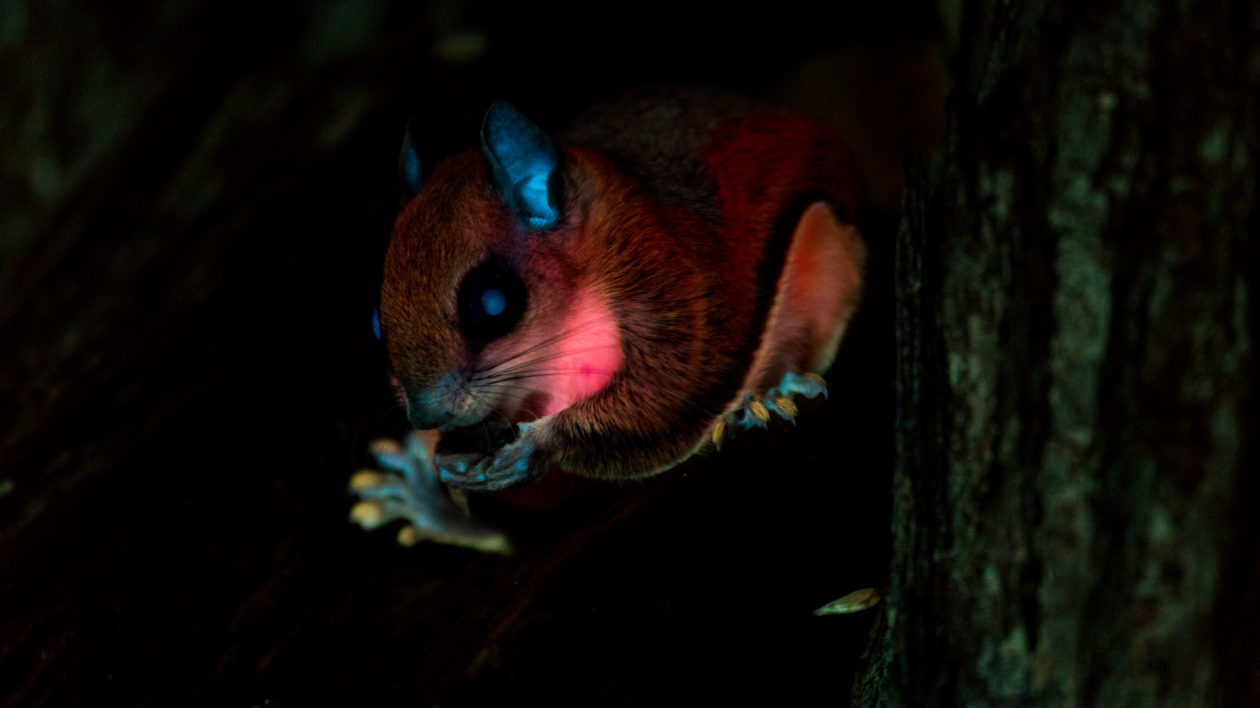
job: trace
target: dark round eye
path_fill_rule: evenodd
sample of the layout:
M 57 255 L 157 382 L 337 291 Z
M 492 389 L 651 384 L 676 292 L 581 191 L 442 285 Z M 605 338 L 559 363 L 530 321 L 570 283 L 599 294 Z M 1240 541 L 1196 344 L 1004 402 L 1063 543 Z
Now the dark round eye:
M 519 321 L 525 308 L 526 292 L 523 282 L 510 266 L 499 259 L 491 259 L 469 272 L 461 283 L 458 294 L 460 327 L 466 338 L 477 343 L 485 343 L 501 336 L 512 330 Z

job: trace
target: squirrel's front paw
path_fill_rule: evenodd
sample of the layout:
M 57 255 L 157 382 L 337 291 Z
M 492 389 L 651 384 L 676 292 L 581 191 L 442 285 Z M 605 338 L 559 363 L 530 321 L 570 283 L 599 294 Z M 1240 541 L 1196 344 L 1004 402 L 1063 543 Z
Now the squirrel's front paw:
M 799 395 L 808 398 L 814 398 L 821 394 L 826 398 L 827 392 L 826 382 L 821 376 L 812 373 L 801 375 L 789 371 L 777 385 L 761 395 L 747 393 L 742 401 L 723 414 L 714 425 L 711 435 L 712 442 L 720 449 L 722 441 L 737 429 L 749 429 L 753 427 L 767 427 L 774 414 L 795 424 L 798 408 L 792 397 Z
M 408 437 L 406 447 L 393 440 L 384 439 L 373 442 L 370 449 L 382 470 L 364 470 L 353 475 L 350 481 L 350 491 L 361 499 L 351 510 L 351 519 L 366 530 L 371 530 L 400 519 L 408 523 L 398 533 L 398 541 L 404 545 L 412 545 L 423 540 L 469 547 L 486 552 L 509 553 L 510 545 L 504 534 L 469 517 L 452 499 L 439 482 L 427 448 L 415 432 Z
M 470 490 L 489 491 L 501 489 L 535 479 L 543 473 L 535 458 L 535 443 L 526 435 L 528 424 L 520 424 L 521 435 L 518 439 L 489 454 L 477 453 L 444 454 L 437 456 L 438 475 L 441 481 L 451 486 Z

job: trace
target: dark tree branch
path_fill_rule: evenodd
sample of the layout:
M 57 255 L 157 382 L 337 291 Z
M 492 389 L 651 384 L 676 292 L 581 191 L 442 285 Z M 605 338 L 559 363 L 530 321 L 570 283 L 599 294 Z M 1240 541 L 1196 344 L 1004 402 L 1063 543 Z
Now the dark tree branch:
M 854 693 L 859 705 L 913 705 L 1019 701 L 1039 705 L 1206 704 L 1257 698 L 1256 608 L 1255 482 L 1253 345 L 1256 337 L 1256 83 L 1258 14 L 1239 6 L 1120 1 L 1102 3 L 977 3 L 969 16 L 948 141 L 932 160 L 912 167 L 898 249 L 899 460 L 894 482 L 894 554 L 887 602 Z

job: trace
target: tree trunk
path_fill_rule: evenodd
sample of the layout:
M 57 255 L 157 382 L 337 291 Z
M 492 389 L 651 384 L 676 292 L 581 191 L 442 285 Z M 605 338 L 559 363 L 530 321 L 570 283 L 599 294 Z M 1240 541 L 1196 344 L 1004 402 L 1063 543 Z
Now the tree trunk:
M 1116 1 L 1098 3 L 974 2 L 962 21 L 958 79 L 945 146 L 911 169 L 897 256 L 899 460 L 893 484 L 893 555 L 887 595 L 853 693 L 859 706 L 1020 702 L 1025 705 L 1260 705 L 1260 654 L 1257 641 L 1260 556 L 1257 552 L 1254 347 L 1257 331 L 1256 85 L 1260 85 L 1259 12 L 1253 4 Z

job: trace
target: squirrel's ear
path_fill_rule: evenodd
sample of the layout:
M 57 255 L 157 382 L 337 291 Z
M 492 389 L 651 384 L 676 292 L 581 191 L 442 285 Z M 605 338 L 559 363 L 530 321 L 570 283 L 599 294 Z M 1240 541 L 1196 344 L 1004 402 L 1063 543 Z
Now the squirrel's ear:
M 508 103 L 500 101 L 490 106 L 483 121 L 481 136 L 483 148 L 493 169 L 498 190 L 525 225 L 532 229 L 546 228 L 555 224 L 559 215 L 560 193 L 559 180 L 552 180 L 557 171 L 558 159 L 556 148 L 547 134 Z
M 413 196 L 420 191 L 422 184 L 421 164 L 412 130 L 412 126 L 410 122 L 405 130 L 398 159 L 398 167 L 399 173 L 405 184 Z

